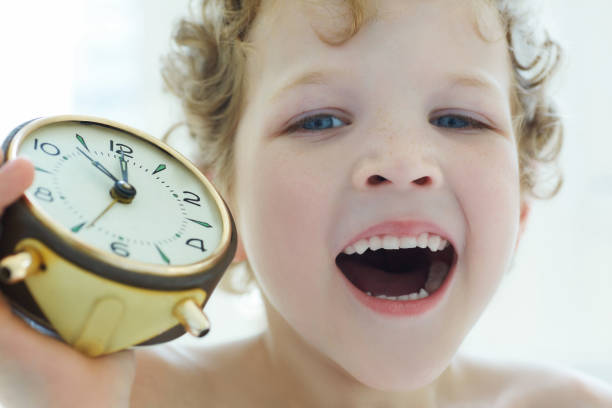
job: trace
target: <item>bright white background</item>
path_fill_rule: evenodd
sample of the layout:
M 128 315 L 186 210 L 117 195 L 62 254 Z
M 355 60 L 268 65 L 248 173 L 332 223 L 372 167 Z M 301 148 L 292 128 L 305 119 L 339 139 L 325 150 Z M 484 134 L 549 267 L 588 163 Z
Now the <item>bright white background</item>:
M 557 92 L 566 122 L 566 140 L 562 159 L 566 180 L 565 188 L 553 201 L 536 204 L 513 271 L 506 279 L 492 303 L 463 345 L 464 351 L 486 357 L 559 363 L 587 372 L 612 384 L 612 235 L 612 159 L 612 136 L 610 129 L 612 55 L 610 51 L 612 2 L 605 0 L 542 0 L 542 9 L 553 35 L 564 43 L 568 57 Z M 53 1 L 26 0 L 4 3 L 0 8 L 0 140 L 15 126 L 34 117 L 66 113 L 79 113 L 107 117 L 159 136 L 180 117 L 177 103 L 164 92 L 160 75 L 160 56 L 168 50 L 170 34 L 176 19 L 186 11 L 188 0 L 134 0 L 59 0 Z M 203 346 L 256 333 L 264 324 L 260 299 L 256 293 L 236 298 L 217 291 L 206 308 L 213 325 L 212 333 L 200 341 Z

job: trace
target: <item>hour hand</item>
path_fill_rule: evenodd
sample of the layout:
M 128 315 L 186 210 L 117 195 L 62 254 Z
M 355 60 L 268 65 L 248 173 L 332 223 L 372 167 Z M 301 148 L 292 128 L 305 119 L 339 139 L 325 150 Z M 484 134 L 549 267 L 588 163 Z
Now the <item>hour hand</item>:
M 111 173 L 99 162 L 90 157 L 90 156 L 81 149 L 78 146 L 76 149 L 88 159 L 94 166 L 95 167 L 114 181 L 115 183 L 119 180 Z
M 124 153 L 125 152 L 121 151 L 121 156 L 120 154 L 119 159 L 121 170 L 122 178 L 127 184 L 128 182 L 128 164 L 124 157 Z

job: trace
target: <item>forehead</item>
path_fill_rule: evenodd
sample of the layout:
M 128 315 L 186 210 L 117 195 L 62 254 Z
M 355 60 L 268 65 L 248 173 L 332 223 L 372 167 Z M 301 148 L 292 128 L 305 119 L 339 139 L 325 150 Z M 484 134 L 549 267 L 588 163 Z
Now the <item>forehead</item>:
M 442 20 L 450 15 L 454 20 L 466 18 L 475 24 L 477 19 L 487 20 L 494 25 L 499 22 L 494 0 L 327 0 L 261 0 L 256 22 L 249 33 L 249 37 L 264 39 L 278 29 L 286 29 L 289 25 L 296 27 L 291 21 L 301 21 L 315 28 L 325 28 L 332 30 L 352 24 L 354 20 L 351 10 L 362 10 L 364 15 L 373 22 L 380 21 L 389 21 L 410 15 L 417 19 L 429 18 L 427 10 L 432 11 Z M 488 27 L 494 31 L 494 27 Z
M 508 90 L 510 82 L 508 53 L 503 29 L 495 11 L 487 0 L 388 0 L 366 1 L 366 15 L 371 15 L 354 37 L 339 46 L 327 44 L 318 34 L 339 33 L 354 23 L 346 0 L 321 1 L 317 0 L 264 0 L 259 14 L 249 35 L 253 52 L 248 59 L 249 88 L 258 88 L 276 94 L 289 83 L 289 79 L 316 67 L 335 67 L 337 71 L 350 70 L 352 75 L 370 77 L 385 70 L 401 70 L 404 76 L 414 78 L 428 76 L 433 80 L 446 71 L 453 74 L 478 70 L 483 76 L 496 77 L 499 89 Z

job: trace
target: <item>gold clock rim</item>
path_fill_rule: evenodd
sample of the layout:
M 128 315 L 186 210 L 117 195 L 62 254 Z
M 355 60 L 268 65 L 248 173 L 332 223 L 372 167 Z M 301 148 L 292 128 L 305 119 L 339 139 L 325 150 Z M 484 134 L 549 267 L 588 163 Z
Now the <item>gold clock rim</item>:
M 208 257 L 201 261 L 184 265 L 172 265 L 166 266 L 159 264 L 146 263 L 119 256 L 109 251 L 105 251 L 88 244 L 72 236 L 68 228 L 55 221 L 24 194 L 22 198 L 33 215 L 48 228 L 74 248 L 89 255 L 95 259 L 121 269 L 144 274 L 166 277 L 192 275 L 199 273 L 212 268 L 219 262 L 230 245 L 232 231 L 229 210 L 214 186 L 202 173 L 199 169 L 179 152 L 156 138 L 144 132 L 121 123 L 104 118 L 85 115 L 58 115 L 35 119 L 25 125 L 17 132 L 9 143 L 5 161 L 15 159 L 22 141 L 33 131 L 47 125 L 63 122 L 90 122 L 112 127 L 131 134 L 155 145 L 169 154 L 190 170 L 206 187 L 220 211 L 222 223 L 222 233 L 219 245 Z

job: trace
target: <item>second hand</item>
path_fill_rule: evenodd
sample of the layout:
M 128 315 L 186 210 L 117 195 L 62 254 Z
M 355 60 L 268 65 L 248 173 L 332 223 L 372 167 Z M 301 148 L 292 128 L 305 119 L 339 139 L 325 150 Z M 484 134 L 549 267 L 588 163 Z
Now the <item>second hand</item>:
M 96 222 L 107 212 L 108 212 L 113 205 L 118 202 L 118 198 L 114 198 L 112 202 L 92 221 L 88 226 L 87 224 L 87 228 L 89 228 L 93 227 Z

